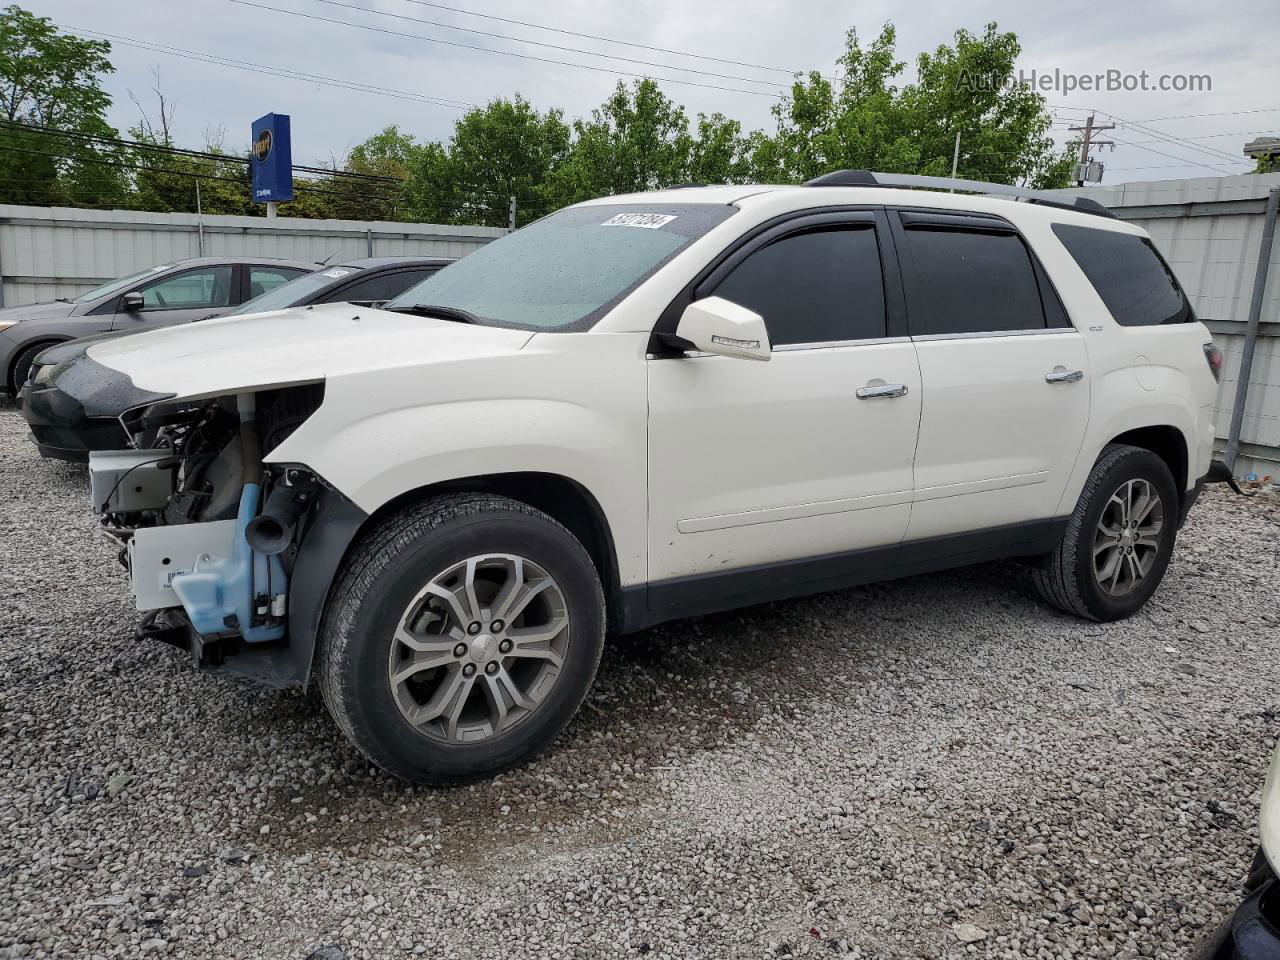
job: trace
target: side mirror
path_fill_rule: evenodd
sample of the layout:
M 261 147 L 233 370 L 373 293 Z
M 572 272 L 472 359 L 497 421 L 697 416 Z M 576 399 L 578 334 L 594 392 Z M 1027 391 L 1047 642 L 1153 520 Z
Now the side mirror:
M 699 300 L 686 307 L 677 326 L 676 335 L 699 351 L 735 358 L 768 361 L 771 357 L 771 345 L 764 320 L 760 315 L 728 300 L 714 296 Z
M 120 308 L 127 312 L 137 312 L 142 310 L 145 305 L 144 297 L 142 293 L 138 292 L 129 292 L 122 295 L 120 299 Z

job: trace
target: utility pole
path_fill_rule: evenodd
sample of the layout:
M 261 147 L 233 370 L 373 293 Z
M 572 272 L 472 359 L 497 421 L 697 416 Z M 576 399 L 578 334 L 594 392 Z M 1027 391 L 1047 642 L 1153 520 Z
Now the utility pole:
M 200 178 L 195 178 L 195 186 L 197 209 L 198 254 L 201 258 L 205 255 L 201 197 Z
M 516 229 L 517 211 L 517 197 L 513 195 L 510 196 L 509 215 L 509 228 L 512 232 Z
M 957 129 L 953 154 L 953 161 L 951 169 L 951 178 L 955 179 L 957 175 L 961 133 Z M 953 187 L 950 192 L 955 192 Z
M 1093 138 L 1094 133 L 1115 128 L 1115 124 L 1095 125 L 1095 115 L 1091 112 L 1084 127 L 1074 127 L 1068 128 L 1074 132 L 1083 132 L 1083 138 L 1079 163 L 1081 167 L 1079 172 L 1083 172 L 1083 167 L 1090 162 L 1090 151 L 1092 146 L 1101 146 L 1108 145 L 1114 147 L 1114 142 L 1110 141 L 1097 140 Z M 1086 185 L 1083 177 L 1077 177 L 1077 186 L 1082 187 Z

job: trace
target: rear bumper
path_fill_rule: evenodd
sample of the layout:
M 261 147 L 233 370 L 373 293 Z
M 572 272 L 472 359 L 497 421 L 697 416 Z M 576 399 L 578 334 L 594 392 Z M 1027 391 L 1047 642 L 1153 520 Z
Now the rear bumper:
M 20 390 L 16 400 L 17 407 L 28 423 L 39 452 L 46 457 L 87 463 L 89 451 L 126 449 L 128 445 L 124 430 L 116 418 L 88 417 L 80 401 L 54 386 L 41 388 L 29 383 Z

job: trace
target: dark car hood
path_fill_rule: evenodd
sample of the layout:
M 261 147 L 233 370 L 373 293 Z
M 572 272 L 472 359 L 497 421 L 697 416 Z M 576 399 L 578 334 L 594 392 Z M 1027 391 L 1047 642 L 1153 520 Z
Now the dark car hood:
M 83 356 L 90 345 L 106 340 L 129 335 L 133 335 L 145 331 L 127 330 L 106 332 L 54 345 L 41 352 L 36 358 L 36 365 L 58 365 L 77 358 Z
M 48 302 L 0 308 L 0 323 L 45 319 L 60 319 L 71 315 L 77 304 L 60 302 Z

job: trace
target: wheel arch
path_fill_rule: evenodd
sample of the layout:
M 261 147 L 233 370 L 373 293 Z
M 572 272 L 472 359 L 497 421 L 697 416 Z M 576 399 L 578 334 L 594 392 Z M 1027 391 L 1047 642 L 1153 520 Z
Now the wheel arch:
M 446 493 L 487 492 L 511 498 L 543 512 L 564 526 L 583 544 L 599 573 L 609 611 L 609 627 L 616 630 L 615 616 L 621 617 L 621 586 L 616 547 L 606 515 L 597 498 L 581 483 L 564 475 L 534 471 L 517 471 L 444 480 L 407 491 L 385 503 L 370 516 L 367 525 L 403 507 Z
M 19 345 L 10 356 L 7 368 L 3 371 L 4 377 L 3 385 L 12 398 L 23 385 L 15 382 L 15 373 L 18 362 L 31 348 L 38 348 L 38 352 L 69 341 L 76 338 L 67 336 L 52 335 L 42 336 L 38 335 L 32 340 Z
M 1169 466 L 1180 496 L 1184 495 L 1189 485 L 1189 450 L 1184 432 L 1173 425 L 1164 424 L 1139 427 L 1125 431 L 1112 438 L 1107 445 L 1127 445 L 1145 449 L 1159 457 Z
M 427 484 L 401 493 L 367 515 L 341 494 L 329 493 L 300 545 L 290 586 L 289 655 L 293 681 L 307 685 L 312 669 L 321 625 L 336 576 L 356 542 L 383 518 L 410 505 L 449 493 L 484 492 L 505 496 L 542 511 L 567 528 L 583 545 L 599 573 L 605 597 L 608 629 L 615 632 L 623 627 L 623 598 L 616 548 L 608 520 L 596 497 L 579 482 L 559 474 L 525 471 L 455 478 Z

